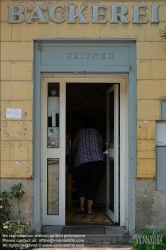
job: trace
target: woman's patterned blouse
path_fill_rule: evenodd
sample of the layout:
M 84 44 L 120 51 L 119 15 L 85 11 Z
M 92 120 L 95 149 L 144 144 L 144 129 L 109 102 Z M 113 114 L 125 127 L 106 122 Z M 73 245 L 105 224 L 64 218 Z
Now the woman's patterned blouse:
M 102 150 L 100 139 L 100 134 L 98 130 L 93 128 L 82 128 L 84 129 L 79 129 L 77 133 L 77 149 L 75 158 L 75 162 L 74 167 L 80 166 L 81 164 L 89 162 L 98 161 L 104 161 L 104 156 Z

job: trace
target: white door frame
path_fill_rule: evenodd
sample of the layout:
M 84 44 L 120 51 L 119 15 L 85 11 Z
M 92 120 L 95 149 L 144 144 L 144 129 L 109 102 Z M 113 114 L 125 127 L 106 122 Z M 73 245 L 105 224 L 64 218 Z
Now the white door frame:
M 63 98 L 60 98 L 60 103 L 61 101 L 60 108 L 62 104 L 62 109 L 65 110 L 66 106 L 66 83 L 94 83 L 115 83 L 120 83 L 120 226 L 126 226 L 128 229 L 128 218 L 127 214 L 128 208 L 127 203 L 128 205 L 128 145 L 128 106 L 128 98 L 127 94 L 128 80 L 128 76 L 105 75 L 99 74 L 101 75 L 81 75 L 59 74 L 42 74 L 42 81 L 48 81 L 56 82 L 60 77 L 63 88 Z M 64 182 L 61 181 L 62 186 L 59 187 L 60 192 L 62 192 L 65 198 L 65 173 L 63 177 L 60 173 L 60 177 Z M 63 152 L 65 152 L 65 133 L 63 134 L 61 129 L 60 137 L 62 141 L 61 144 Z M 66 112 L 61 115 L 60 121 L 61 125 L 64 120 L 65 121 Z M 60 225 L 65 225 L 65 216 L 62 220 Z M 65 156 L 63 160 L 62 158 L 63 164 L 60 159 L 60 163 L 65 165 Z M 63 208 L 62 206 L 62 211 L 65 211 L 65 203 Z M 53 225 L 58 225 L 56 220 L 56 223 Z M 64 126 L 66 125 L 64 121 Z M 65 131 L 65 128 L 62 130 Z M 42 180 L 43 182 L 43 175 Z

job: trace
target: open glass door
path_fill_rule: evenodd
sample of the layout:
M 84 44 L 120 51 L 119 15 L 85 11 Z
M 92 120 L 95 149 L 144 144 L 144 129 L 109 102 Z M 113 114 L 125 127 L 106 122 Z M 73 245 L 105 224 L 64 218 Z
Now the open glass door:
M 43 78 L 42 95 L 42 119 L 41 123 L 42 127 L 42 167 L 42 188 L 43 198 L 42 202 L 43 218 L 43 225 L 65 225 L 65 112 L 66 106 L 65 102 L 66 97 L 65 92 L 66 94 L 65 88 L 66 84 L 63 79 L 57 78 Z
M 107 183 L 107 192 L 106 211 L 107 215 L 111 218 L 114 223 L 119 223 L 119 111 L 118 88 L 118 84 L 114 84 L 107 92 L 107 134 L 106 153 L 107 157 L 106 155 Z

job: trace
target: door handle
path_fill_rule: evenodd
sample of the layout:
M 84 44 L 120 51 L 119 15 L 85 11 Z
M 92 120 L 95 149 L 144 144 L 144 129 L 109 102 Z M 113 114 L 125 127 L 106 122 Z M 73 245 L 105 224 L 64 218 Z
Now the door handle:
M 106 150 L 102 153 L 105 154 L 106 154 L 106 155 L 110 153 L 108 152 L 110 151 Z

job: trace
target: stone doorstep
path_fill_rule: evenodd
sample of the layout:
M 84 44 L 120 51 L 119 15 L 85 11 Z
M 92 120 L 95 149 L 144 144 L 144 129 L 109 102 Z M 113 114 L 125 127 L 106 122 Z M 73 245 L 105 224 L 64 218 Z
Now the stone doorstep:
M 118 245 L 129 245 L 131 241 L 131 237 L 129 236 L 111 236 L 99 235 L 89 236 L 91 235 L 86 235 L 84 244 L 85 246 L 89 246 L 90 248 L 90 246 L 95 247 L 95 246 L 99 247 L 97 246 L 103 247 L 101 246 Z
M 132 240 L 132 236 L 128 233 L 124 227 L 116 226 L 103 226 L 101 227 L 105 227 L 105 234 L 85 234 L 85 239 L 84 243 L 85 247 L 98 247 L 115 245 L 117 246 L 124 245 L 128 246 L 130 245 Z M 42 234 L 47 234 L 51 235 L 56 234 L 61 234 L 61 233 L 63 226 L 43 226 L 42 230 Z M 71 225 L 67 226 L 70 227 L 70 226 Z

